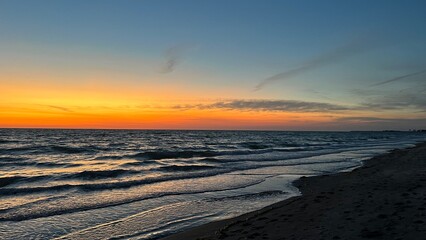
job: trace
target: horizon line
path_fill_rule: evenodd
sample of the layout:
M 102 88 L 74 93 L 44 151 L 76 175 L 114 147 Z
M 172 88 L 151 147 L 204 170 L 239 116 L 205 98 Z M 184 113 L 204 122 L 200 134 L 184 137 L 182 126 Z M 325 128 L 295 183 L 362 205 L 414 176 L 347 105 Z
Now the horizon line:
M 137 128 L 67 128 L 45 127 L 0 127 L 0 130 L 59 130 L 114 130 L 121 131 L 119 130 L 126 131 L 242 131 L 277 132 L 407 132 L 420 131 L 425 129 L 413 129 L 401 130 L 393 129 L 371 130 L 289 130 L 267 129 L 174 129 L 170 128 L 170 129 L 165 128 L 161 129 Z

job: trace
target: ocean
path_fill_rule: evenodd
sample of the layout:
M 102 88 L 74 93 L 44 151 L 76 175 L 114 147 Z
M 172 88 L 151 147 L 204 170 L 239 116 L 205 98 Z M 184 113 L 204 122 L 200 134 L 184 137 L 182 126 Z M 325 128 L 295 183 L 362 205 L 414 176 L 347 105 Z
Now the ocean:
M 0 239 L 155 239 L 177 231 L 212 221 L 236 216 L 300 194 L 291 183 L 300 177 L 327 174 L 351 170 L 362 165 L 362 161 L 395 148 L 404 148 L 426 139 L 425 133 L 405 132 L 296 132 L 262 131 L 184 131 L 156 130 L 56 130 L 34 129 L 0 129 Z

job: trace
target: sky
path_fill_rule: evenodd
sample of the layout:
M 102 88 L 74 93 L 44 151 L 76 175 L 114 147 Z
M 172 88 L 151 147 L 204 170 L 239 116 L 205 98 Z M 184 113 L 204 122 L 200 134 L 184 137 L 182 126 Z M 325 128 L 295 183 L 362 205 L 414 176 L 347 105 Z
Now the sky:
M 2 0 L 0 6 L 0 128 L 99 128 L 128 129 L 236 129 L 259 130 L 400 130 L 426 129 L 426 13 L 426 1 L 364 0 L 355 1 L 273 0 L 264 1 L 244 0 L 114 0 L 42 0 L 38 1 Z

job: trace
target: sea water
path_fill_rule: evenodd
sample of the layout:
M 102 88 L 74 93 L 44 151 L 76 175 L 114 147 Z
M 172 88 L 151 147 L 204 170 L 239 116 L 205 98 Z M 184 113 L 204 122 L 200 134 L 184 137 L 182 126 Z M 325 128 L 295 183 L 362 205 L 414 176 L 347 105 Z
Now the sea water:
M 300 194 L 291 182 L 301 177 L 348 171 L 361 165 L 362 161 L 395 148 L 404 148 L 426 139 L 426 134 L 411 132 L 301 132 L 245 131 L 91 130 L 0 129 L 0 239 L 154 239 L 197 225 L 242 214 Z

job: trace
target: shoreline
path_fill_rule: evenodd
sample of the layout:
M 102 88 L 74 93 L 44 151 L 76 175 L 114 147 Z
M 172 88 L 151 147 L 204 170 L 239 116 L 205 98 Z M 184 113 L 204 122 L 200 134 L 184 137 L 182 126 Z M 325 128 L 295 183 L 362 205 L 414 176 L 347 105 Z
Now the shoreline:
M 292 184 L 300 190 L 303 195 L 290 198 L 271 205 L 256 211 L 250 212 L 233 218 L 212 222 L 161 238 L 163 240 L 194 239 L 305 239 L 424 239 L 426 232 L 426 143 L 418 143 L 413 147 L 392 150 L 387 153 L 376 156 L 363 162 L 363 165 L 349 172 L 343 172 L 334 174 L 300 178 Z

